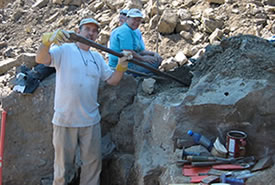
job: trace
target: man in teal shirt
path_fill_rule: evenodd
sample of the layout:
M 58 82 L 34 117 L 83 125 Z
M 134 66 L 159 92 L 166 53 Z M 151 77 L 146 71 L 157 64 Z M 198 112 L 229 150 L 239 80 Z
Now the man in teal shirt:
M 137 34 L 136 30 L 137 30 L 142 20 L 143 16 L 142 12 L 138 9 L 132 9 L 128 11 L 127 15 L 127 19 L 125 23 L 121 26 L 112 31 L 110 41 L 110 49 L 111 49 L 117 52 L 121 52 L 122 50 L 126 50 L 131 51 L 134 57 L 138 60 L 145 63 L 150 66 L 156 68 L 161 64 L 162 59 L 157 53 L 149 51 L 146 50 L 144 45 L 141 39 L 139 34 Z M 138 71 L 146 73 L 149 73 L 150 71 L 144 68 L 134 64 L 130 63 L 129 62 L 128 67 L 129 68 Z M 115 56 L 110 54 L 109 57 L 109 66 L 113 67 L 113 68 L 117 66 L 118 57 Z
M 123 9 L 120 11 L 119 20 L 119 26 L 121 26 L 125 23 L 127 19 L 127 15 L 128 11 L 127 9 Z M 143 45 L 144 49 L 146 49 L 145 46 L 145 45 L 142 35 L 141 31 L 138 29 L 135 30 L 135 31 L 138 36 L 140 40 L 142 45 Z M 112 38 L 112 35 L 111 36 Z

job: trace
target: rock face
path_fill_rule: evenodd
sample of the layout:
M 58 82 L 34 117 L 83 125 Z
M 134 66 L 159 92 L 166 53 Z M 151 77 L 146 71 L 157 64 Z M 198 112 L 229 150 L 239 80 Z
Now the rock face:
M 266 127 L 273 125 L 273 117 L 275 109 L 273 108 L 272 103 L 274 100 L 274 73 L 272 70 L 275 64 L 274 55 L 274 47 L 265 40 L 251 35 L 245 36 L 238 36 L 223 40 L 220 45 L 210 47 L 208 51 L 200 58 L 194 72 L 196 74 L 193 79 L 192 86 L 186 95 L 184 104 L 187 108 L 189 105 L 196 106 L 200 111 L 200 115 L 197 115 L 195 119 L 197 123 L 192 126 L 208 125 L 210 129 L 205 129 L 214 131 L 216 127 L 218 132 L 223 134 L 230 129 L 240 129 L 249 133 L 248 152 L 257 155 L 261 155 L 265 149 L 265 152 L 272 152 L 274 148 L 274 138 L 269 135 L 271 130 Z M 215 113 L 212 118 L 211 112 Z
M 159 184 L 176 183 L 180 183 L 185 180 L 179 177 L 179 171 L 175 169 L 171 163 L 173 161 L 172 146 L 172 138 L 180 138 L 188 143 L 191 137 L 186 134 L 187 130 L 192 129 L 203 134 L 212 139 L 219 136 L 225 144 L 225 137 L 227 132 L 232 129 L 245 131 L 248 135 L 247 155 L 261 156 L 265 153 L 273 154 L 274 150 L 273 123 L 275 110 L 272 105 L 275 100 L 274 93 L 274 73 L 272 70 L 275 64 L 274 55 L 274 47 L 265 40 L 257 37 L 248 35 L 233 37 L 222 41 L 220 45 L 210 47 L 200 59 L 195 67 L 193 80 L 190 88 L 186 93 L 177 91 L 177 93 L 167 92 L 159 93 L 157 97 L 149 103 L 147 99 L 141 96 L 137 96 L 136 102 L 141 108 L 134 119 L 138 121 L 135 131 L 137 145 L 135 151 L 136 160 L 135 167 L 139 174 L 137 184 L 155 184 L 151 182 L 158 182 Z M 267 173 L 267 177 L 272 185 L 274 182 Z M 251 179 L 250 184 L 256 182 Z M 138 139 L 143 137 L 144 141 Z M 257 174 L 259 178 L 261 174 Z
M 43 82 L 40 86 L 40 88 L 35 91 L 35 93 L 29 96 L 16 93 L 13 93 L 4 99 L 2 103 L 4 108 L 8 113 L 6 123 L 5 145 L 3 178 L 3 183 L 8 185 L 31 184 L 40 184 L 41 177 L 46 177 L 51 173 L 53 165 L 53 150 L 51 137 L 52 133 L 51 118 L 53 114 L 54 80 L 54 76 L 51 76 L 48 80 Z
M 222 40 L 220 45 L 208 46 L 204 55 L 200 57 L 193 68 L 193 79 L 190 88 L 184 88 L 177 84 L 169 82 L 170 88 L 162 81 L 157 81 L 157 87 L 152 95 L 145 94 L 137 80 L 130 76 L 126 76 L 118 87 L 111 87 L 105 84 L 101 84 L 99 99 L 102 118 L 103 135 L 110 133 L 116 148 L 115 152 L 104 161 L 102 177 L 102 184 L 136 184 L 140 185 L 178 183 L 185 181 L 184 177 L 180 176 L 180 169 L 173 164 L 178 156 L 173 151 L 173 142 L 177 138 L 190 143 L 190 137 L 185 132 L 190 129 L 199 132 L 212 139 L 219 136 L 224 144 L 226 132 L 233 129 L 245 131 L 248 135 L 247 154 L 256 156 L 274 152 L 273 122 L 275 113 L 274 105 L 275 99 L 274 84 L 275 48 L 265 40 L 252 35 L 244 35 Z M 29 96 L 13 93 L 3 99 L 3 108 L 8 111 L 7 128 L 7 133 L 5 156 L 5 171 L 4 180 L 5 184 L 38 184 L 43 176 L 51 176 L 52 171 L 53 151 L 51 144 L 51 119 L 53 111 L 54 75 L 42 83 L 35 93 Z M 252 185 L 258 179 L 250 180 Z M 271 174 L 266 172 L 267 178 Z M 261 173 L 256 174 L 261 177 Z M 110 178 L 109 174 L 113 174 Z
M 5 150 L 5 154 L 4 164 L 5 168 L 4 173 L 4 183 L 8 185 L 27 184 L 29 185 L 40 184 L 41 179 L 51 176 L 53 164 L 52 130 L 52 126 L 51 122 L 53 113 L 54 91 L 55 81 L 55 75 L 52 75 L 45 80 L 35 92 L 34 94 L 28 95 L 24 95 L 17 93 L 13 93 L 3 99 L 2 108 L 8 112 L 7 118 Z M 108 86 L 103 83 L 101 84 L 100 95 L 101 110 L 102 114 L 103 135 L 107 135 L 112 127 L 112 125 L 117 123 L 119 119 L 119 115 L 123 108 L 132 103 L 134 97 L 136 93 L 136 82 L 134 78 L 130 76 L 126 76 L 119 86 L 115 87 Z M 117 131 L 120 135 L 118 139 L 114 141 L 120 149 L 121 144 L 126 147 L 131 143 L 129 139 L 127 144 L 121 137 L 121 130 Z M 131 137 L 132 131 L 127 136 L 124 130 L 125 136 Z M 122 91 L 118 89 L 125 89 L 130 88 L 126 91 Z M 114 139 L 116 133 L 112 132 Z M 125 150 L 133 152 L 133 149 Z M 127 130 L 123 125 L 122 129 Z M 125 143 L 120 143 L 121 141 Z

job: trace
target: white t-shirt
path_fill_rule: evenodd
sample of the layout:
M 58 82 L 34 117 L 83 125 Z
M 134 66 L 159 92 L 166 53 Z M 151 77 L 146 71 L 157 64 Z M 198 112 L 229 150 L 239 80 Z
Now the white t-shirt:
M 56 71 L 56 78 L 55 97 L 54 110 L 55 110 L 52 122 L 56 125 L 68 127 L 85 127 L 96 124 L 100 121 L 101 118 L 98 109 L 99 105 L 97 102 L 98 92 L 98 88 L 100 80 L 104 81 L 110 78 L 112 74 L 112 70 L 110 68 L 105 62 L 102 56 L 98 52 L 92 51 L 87 51 L 79 49 L 75 43 L 67 43 L 60 46 L 55 46 L 50 49 L 51 58 L 51 62 L 50 66 L 55 67 Z

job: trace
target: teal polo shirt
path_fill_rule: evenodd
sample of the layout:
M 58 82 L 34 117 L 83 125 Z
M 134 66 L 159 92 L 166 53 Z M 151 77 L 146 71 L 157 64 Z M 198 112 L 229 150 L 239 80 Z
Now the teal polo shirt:
M 110 49 L 120 53 L 123 50 L 132 50 L 138 53 L 144 50 L 145 48 L 142 39 L 140 39 L 140 35 L 138 35 L 136 31 L 131 29 L 126 22 L 123 25 L 113 30 L 111 34 L 110 41 Z M 116 67 L 116 66 L 118 62 L 118 57 L 117 57 L 113 55 L 109 54 L 109 66 L 112 67 Z M 129 69 L 134 64 L 130 63 L 128 65 Z

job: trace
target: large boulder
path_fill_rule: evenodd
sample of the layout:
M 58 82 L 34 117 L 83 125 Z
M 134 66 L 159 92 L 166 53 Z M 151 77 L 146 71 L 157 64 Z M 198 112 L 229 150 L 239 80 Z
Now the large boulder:
M 176 11 L 170 10 L 165 10 L 162 15 L 159 21 L 158 30 L 161 33 L 165 34 L 169 34 L 173 33 L 176 27 L 178 19 L 178 15 L 177 15 Z
M 184 178 L 176 178 L 170 174 L 179 175 L 180 171 L 176 166 L 170 165 L 177 159 L 173 157 L 173 139 L 181 139 L 186 146 L 190 145 L 191 138 L 187 135 L 187 131 L 191 129 L 204 135 L 212 140 L 219 136 L 223 144 L 225 144 L 226 133 L 231 130 L 242 130 L 248 134 L 246 155 L 262 156 L 263 152 L 271 154 L 274 153 L 273 120 L 274 120 L 275 110 L 273 105 L 275 101 L 274 80 L 274 52 L 275 48 L 265 40 L 257 37 L 248 35 L 233 37 L 222 41 L 220 45 L 216 46 L 208 47 L 206 52 L 199 60 L 194 71 L 193 81 L 188 91 L 174 91 L 159 93 L 157 98 L 152 100 L 142 96 L 137 96 L 136 100 L 135 135 L 135 141 L 136 145 L 135 152 L 136 159 L 135 164 L 135 169 L 138 175 L 138 180 L 137 184 L 142 185 L 153 183 L 162 185 L 172 183 L 181 183 Z M 250 184 L 257 183 L 264 174 L 257 173 L 255 178 L 250 180 Z M 269 183 L 274 184 L 269 172 L 266 173 Z
M 24 53 L 15 58 L 7 58 L 7 59 L 0 62 L 0 74 L 3 74 L 10 70 L 14 67 L 17 67 L 21 65 L 24 65 L 30 68 L 34 67 L 36 65 L 35 60 L 35 54 L 31 53 Z

